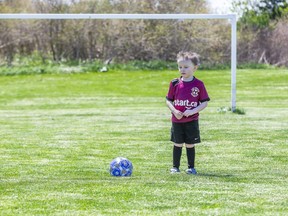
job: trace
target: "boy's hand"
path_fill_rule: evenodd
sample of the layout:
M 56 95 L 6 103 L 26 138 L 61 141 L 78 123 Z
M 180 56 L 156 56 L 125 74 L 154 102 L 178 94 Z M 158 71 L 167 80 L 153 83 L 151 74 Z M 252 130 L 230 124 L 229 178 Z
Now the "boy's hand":
M 183 117 L 183 113 L 181 111 L 177 110 L 173 112 L 173 113 L 178 120 L 179 120 Z
M 188 117 L 194 114 L 195 114 L 193 110 L 184 110 L 186 111 L 182 114 L 186 117 Z

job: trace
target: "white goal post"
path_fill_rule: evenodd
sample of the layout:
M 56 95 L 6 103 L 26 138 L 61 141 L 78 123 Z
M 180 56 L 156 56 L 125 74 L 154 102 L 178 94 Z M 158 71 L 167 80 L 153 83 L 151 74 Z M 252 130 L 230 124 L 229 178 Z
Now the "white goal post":
M 26 14 L 22 13 L 14 14 L 10 14 L 0 14 L 0 20 L 3 19 L 150 19 L 165 20 L 174 19 L 178 20 L 193 19 L 226 19 L 230 21 L 231 25 L 231 108 L 233 113 L 236 109 L 236 80 L 237 58 L 237 23 L 236 14 L 175 14 Z

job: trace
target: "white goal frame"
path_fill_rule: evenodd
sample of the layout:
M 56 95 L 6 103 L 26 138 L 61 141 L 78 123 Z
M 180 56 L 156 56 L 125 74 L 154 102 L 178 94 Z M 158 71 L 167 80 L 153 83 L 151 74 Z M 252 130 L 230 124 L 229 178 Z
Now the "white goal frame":
M 167 20 L 172 19 L 176 20 L 195 19 L 226 19 L 230 21 L 231 27 L 231 108 L 233 113 L 236 109 L 236 80 L 237 58 L 237 23 L 236 14 L 175 14 L 28 14 L 20 13 L 10 14 L 0 14 L 0 19 L 42 19 L 144 19 Z

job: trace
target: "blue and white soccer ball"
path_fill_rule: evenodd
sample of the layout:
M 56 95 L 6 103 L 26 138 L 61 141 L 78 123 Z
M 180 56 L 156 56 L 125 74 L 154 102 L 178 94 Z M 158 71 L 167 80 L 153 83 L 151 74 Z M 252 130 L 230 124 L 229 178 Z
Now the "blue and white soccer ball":
M 113 159 L 111 163 L 110 164 L 110 174 L 113 176 L 121 177 L 125 176 L 131 176 L 133 171 L 133 166 L 131 161 L 126 158 L 122 157 L 118 157 L 114 159 Z

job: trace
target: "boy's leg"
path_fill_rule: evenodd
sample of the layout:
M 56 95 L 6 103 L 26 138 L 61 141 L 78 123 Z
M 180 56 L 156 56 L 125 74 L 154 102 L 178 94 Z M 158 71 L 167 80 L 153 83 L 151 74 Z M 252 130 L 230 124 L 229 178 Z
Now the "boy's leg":
M 170 173 L 180 172 L 179 168 L 180 166 L 180 162 L 182 153 L 182 149 L 184 142 L 184 138 L 183 134 L 184 134 L 183 128 L 183 124 L 179 123 L 172 123 L 171 134 L 171 140 L 174 144 L 173 149 L 173 167 L 170 171 L 172 172 Z
M 178 169 L 179 169 L 180 165 L 181 156 L 182 154 L 182 150 L 183 144 L 176 144 L 175 142 L 173 149 L 173 167 L 174 167 Z
M 186 151 L 188 164 L 188 168 L 194 168 L 195 164 L 195 145 L 193 144 L 186 144 Z
M 188 169 L 186 171 L 187 174 L 197 174 L 197 173 L 194 167 L 195 165 L 195 144 L 201 142 L 200 135 L 198 120 L 197 121 L 187 122 L 189 123 L 185 124 L 185 139 L 188 165 Z

